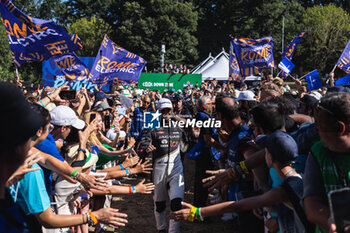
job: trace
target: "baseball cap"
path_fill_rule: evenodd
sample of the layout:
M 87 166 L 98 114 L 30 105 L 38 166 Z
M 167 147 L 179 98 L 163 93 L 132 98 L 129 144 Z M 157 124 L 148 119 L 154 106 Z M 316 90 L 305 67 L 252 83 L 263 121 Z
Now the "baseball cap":
M 171 91 L 169 92 L 175 92 L 175 89 L 173 88 L 169 90 Z
M 183 95 L 177 94 L 172 98 L 171 99 L 172 103 L 176 103 L 183 99 L 182 96 Z
M 257 144 L 263 147 L 266 147 L 274 159 L 280 162 L 282 166 L 289 164 L 292 161 L 298 156 L 298 148 L 296 143 L 294 139 L 288 134 L 279 130 L 278 130 L 273 133 L 272 134 L 267 136 L 261 137 L 257 140 Z
M 255 96 L 255 95 L 252 91 L 246 90 L 247 91 L 242 91 L 239 93 L 238 100 L 252 101 L 256 101 Z
M 100 102 L 97 106 L 96 104 L 96 108 L 95 106 L 97 112 L 99 112 L 103 111 L 107 109 L 111 110 L 111 109 L 110 105 L 106 102 Z
M 62 126 L 72 126 L 77 129 L 80 130 L 84 128 L 85 124 L 85 122 L 79 119 L 78 118 L 75 113 L 70 107 L 61 105 L 55 108 L 50 112 L 51 118 L 51 122 L 53 125 Z
M 316 91 L 317 92 L 313 92 L 309 94 L 311 96 L 318 100 L 320 100 L 322 97 L 321 93 L 320 93 Z
M 108 97 L 105 93 L 101 92 L 97 92 L 95 95 L 96 100 L 99 101 L 105 98 L 109 98 Z
M 45 124 L 45 122 L 41 115 L 32 110 L 29 103 L 26 101 L 24 96 L 22 92 L 18 87 L 13 84 L 6 82 L 0 82 L 0 104 L 2 111 L 0 115 L 0 129 L 2 133 L 0 137 L 0 146 L 6 148 L 20 145 L 26 142 L 28 139 L 36 134 L 37 130 Z
M 169 99 L 165 98 L 163 98 L 160 100 L 159 101 L 157 105 L 157 107 L 160 111 L 161 110 L 165 108 L 169 108 L 171 109 L 173 108 L 172 103 Z

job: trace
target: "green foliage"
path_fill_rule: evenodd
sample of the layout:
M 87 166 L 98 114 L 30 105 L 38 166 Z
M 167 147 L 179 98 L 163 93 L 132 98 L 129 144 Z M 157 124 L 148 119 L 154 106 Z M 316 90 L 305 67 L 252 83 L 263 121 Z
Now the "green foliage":
M 91 17 L 90 21 L 86 18 L 82 18 L 78 20 L 66 28 L 69 34 L 77 34 L 82 41 L 83 45 L 83 49 L 76 52 L 78 56 L 85 56 L 94 57 L 97 53 L 105 34 L 111 34 L 112 30 L 111 26 L 105 22 L 102 18 Z
M 317 68 L 322 73 L 326 73 L 330 72 L 340 56 L 350 37 L 350 17 L 348 13 L 341 8 L 330 4 L 326 6 L 317 6 L 307 9 L 302 18 L 304 24 L 308 31 L 302 43 L 303 45 L 302 55 L 301 56 L 303 60 L 301 65 L 304 66 L 305 70 L 312 70 Z
M 6 80 L 7 77 L 13 77 L 13 72 L 12 74 L 11 70 L 14 70 L 14 68 L 12 64 L 12 57 L 11 52 L 9 48 L 9 43 L 6 32 L 5 28 L 1 24 L 0 29 L 0 49 L 1 53 L 0 60 L 0 80 Z
M 194 64 L 198 57 L 196 46 L 198 42 L 194 34 L 197 28 L 197 21 L 198 15 L 193 6 L 190 2 L 183 1 L 163 0 L 149 0 L 147 1 L 125 1 L 120 10 L 119 22 L 116 26 L 115 34 L 111 38 L 119 45 L 143 57 L 148 62 L 147 66 L 152 69 L 160 67 L 160 49 L 162 44 L 166 44 L 166 63 L 181 64 L 179 63 Z

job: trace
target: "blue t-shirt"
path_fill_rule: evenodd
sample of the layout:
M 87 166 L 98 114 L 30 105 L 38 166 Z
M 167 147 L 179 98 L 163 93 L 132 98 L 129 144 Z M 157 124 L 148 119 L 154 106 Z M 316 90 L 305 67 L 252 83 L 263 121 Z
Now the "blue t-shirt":
M 17 183 L 9 187 L 11 195 L 14 200 L 21 208 L 26 215 L 43 212 L 50 207 L 50 202 L 49 197 L 46 191 L 43 173 L 42 169 L 27 173 L 24 178 Z M 31 168 L 36 168 L 40 166 L 36 162 Z M 18 185 L 17 193 L 16 191 Z
M 60 154 L 56 146 L 55 140 L 54 139 L 50 132 L 47 137 L 43 142 L 36 146 L 35 147 L 39 150 L 45 153 L 53 156 L 61 161 L 65 161 L 65 160 Z M 50 195 L 51 191 L 52 175 L 52 174 L 51 170 L 41 167 L 43 169 L 45 182 L 46 189 L 48 194 Z
M 23 218 L 22 213 L 21 215 L 20 207 L 14 203 L 11 196 L 8 192 L 8 190 L 6 190 L 5 197 L 5 199 L 0 199 L 0 232 L 22 233 L 28 233 L 27 224 Z M 6 215 L 4 214 L 2 213 L 6 213 Z

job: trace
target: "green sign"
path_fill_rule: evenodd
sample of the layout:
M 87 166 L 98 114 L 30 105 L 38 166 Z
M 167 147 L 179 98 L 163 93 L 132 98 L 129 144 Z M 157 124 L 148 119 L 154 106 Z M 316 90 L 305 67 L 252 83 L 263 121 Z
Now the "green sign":
M 156 73 L 141 73 L 141 75 L 138 82 L 138 87 L 141 89 L 145 89 L 158 90 L 160 91 L 173 89 L 177 90 L 181 90 L 188 85 L 195 86 L 198 81 L 198 85 L 201 85 L 202 81 L 202 75 L 200 74 L 178 74 Z

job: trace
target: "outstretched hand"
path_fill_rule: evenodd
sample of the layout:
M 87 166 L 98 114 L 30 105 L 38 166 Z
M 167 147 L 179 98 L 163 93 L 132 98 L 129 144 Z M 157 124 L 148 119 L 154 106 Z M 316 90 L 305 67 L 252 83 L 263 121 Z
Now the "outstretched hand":
M 227 172 L 225 169 L 215 170 L 217 171 L 208 170 L 207 169 L 206 174 L 213 175 L 209 177 L 202 180 L 203 183 L 205 184 L 202 186 L 208 188 L 209 192 L 213 191 L 214 189 L 219 187 L 230 183 L 231 181 L 227 174 Z
M 185 220 L 187 220 L 189 218 L 191 209 L 193 206 L 190 204 L 185 202 L 181 202 L 181 203 L 184 208 L 180 210 L 175 212 L 171 212 L 170 215 L 170 219 L 172 219 L 176 221 Z
M 141 173 L 150 174 L 153 169 L 152 167 L 152 163 L 148 160 L 143 163 L 142 162 L 141 164 L 142 160 L 140 160 L 135 168 L 136 173 Z
M 135 187 L 137 193 L 150 194 L 152 194 L 150 193 L 154 190 L 154 186 L 155 187 L 153 183 L 150 183 L 144 184 L 145 180 L 144 178 L 140 183 L 138 183 Z

